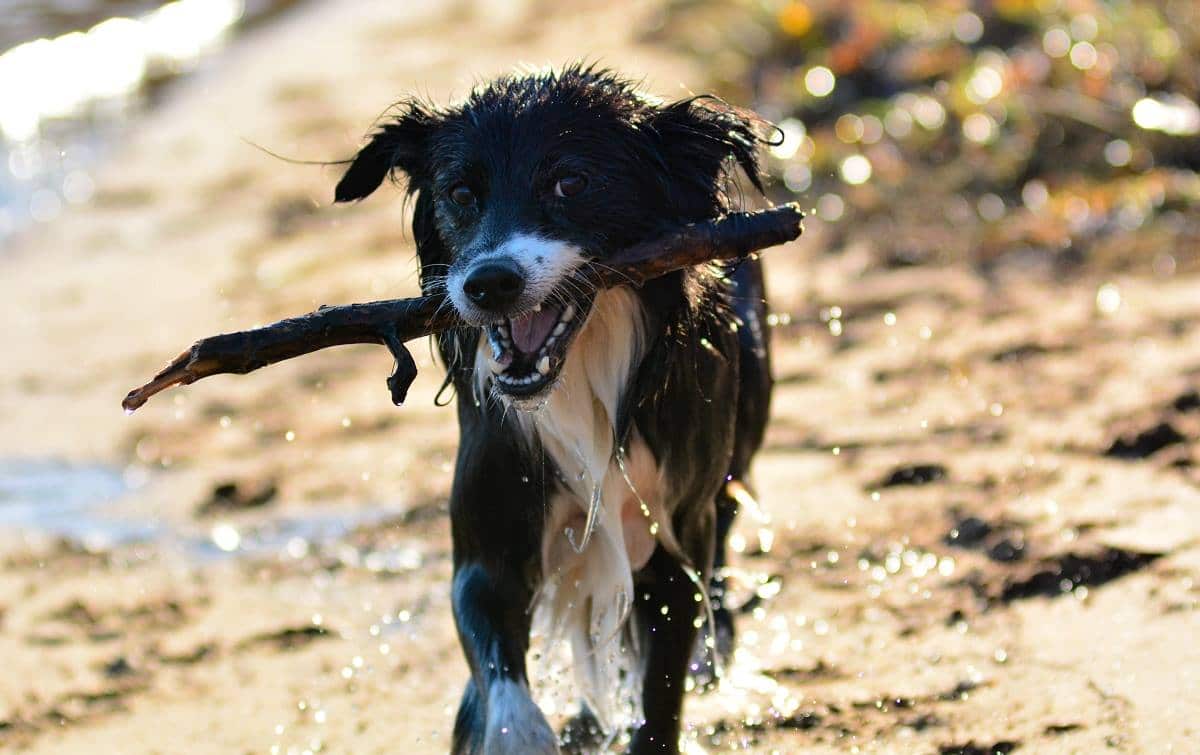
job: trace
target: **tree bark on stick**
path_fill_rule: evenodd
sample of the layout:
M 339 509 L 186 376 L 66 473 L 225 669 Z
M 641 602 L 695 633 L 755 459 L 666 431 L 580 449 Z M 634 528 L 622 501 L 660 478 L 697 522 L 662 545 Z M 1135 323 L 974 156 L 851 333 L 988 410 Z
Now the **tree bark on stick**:
M 421 297 L 322 307 L 313 312 L 250 330 L 218 335 L 198 340 L 148 382 L 128 393 L 121 405 L 129 413 L 144 405 L 149 398 L 171 386 L 185 385 L 216 374 L 245 374 L 265 366 L 333 346 L 368 343 L 386 345 L 396 360 L 396 368 L 387 381 L 394 404 L 401 405 L 418 370 L 404 342 L 464 324 L 442 294 Z M 799 237 L 804 215 L 794 203 L 760 211 L 734 213 L 709 221 L 688 225 L 662 238 L 634 245 L 605 260 L 604 266 L 586 266 L 580 270 L 588 282 L 600 287 L 623 285 L 641 286 L 647 281 L 679 269 L 711 261 L 740 258 Z

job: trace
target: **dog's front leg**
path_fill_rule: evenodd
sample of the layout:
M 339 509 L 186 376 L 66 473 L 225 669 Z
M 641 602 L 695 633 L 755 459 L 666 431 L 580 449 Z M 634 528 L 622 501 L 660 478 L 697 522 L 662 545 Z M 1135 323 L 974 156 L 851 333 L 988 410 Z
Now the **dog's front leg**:
M 455 723 L 453 751 L 456 755 L 551 755 L 559 752 L 557 737 L 530 696 L 525 664 L 529 641 L 530 607 L 534 586 L 530 575 L 538 573 L 538 551 L 544 514 L 540 489 L 521 468 L 527 463 L 518 453 L 497 443 L 498 428 L 472 431 L 464 427 L 451 506 L 455 567 L 452 596 L 453 610 L 460 641 L 472 672 Z
M 711 502 L 705 502 L 686 518 L 686 523 L 678 535 L 685 552 L 696 566 L 698 575 L 689 576 L 689 569 L 659 545 L 639 576 L 638 590 L 640 597 L 635 604 L 646 644 L 643 684 L 643 724 L 635 733 L 629 751 L 629 755 L 678 755 L 684 693 L 689 661 L 699 631 L 695 623 L 701 607 L 696 598 L 697 589 L 694 577 L 704 580 L 711 574 L 715 509 Z
M 454 581 L 453 605 L 460 638 L 473 673 L 464 696 L 456 723 L 455 752 L 488 755 L 546 755 L 558 752 L 557 737 L 530 696 L 525 667 L 525 654 L 528 644 L 527 593 L 478 562 L 459 566 Z

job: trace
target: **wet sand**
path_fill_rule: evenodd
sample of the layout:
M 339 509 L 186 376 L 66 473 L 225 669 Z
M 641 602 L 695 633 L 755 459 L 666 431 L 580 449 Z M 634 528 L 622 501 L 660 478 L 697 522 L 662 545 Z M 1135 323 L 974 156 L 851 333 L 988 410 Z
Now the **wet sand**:
M 449 542 L 444 506 L 457 434 L 452 409 L 433 405 L 441 375 L 424 347 L 413 349 L 422 371 L 403 410 L 387 401 L 388 354 L 370 346 L 327 351 L 243 378 L 221 377 L 159 397 L 131 418 L 120 414 L 119 398 L 193 339 L 334 303 L 411 294 L 416 276 L 398 193 L 386 191 L 355 207 L 329 206 L 337 171 L 276 161 L 245 142 L 304 160 L 347 157 L 386 104 L 411 91 L 444 99 L 520 62 L 560 63 L 586 53 L 647 78 L 647 87 L 670 98 L 703 86 L 687 62 L 635 39 L 650 17 L 642 4 L 514 4 L 501 14 L 483 3 L 405 12 L 383 0 L 308 6 L 246 36 L 209 72 L 183 84 L 166 105 L 147 118 L 98 177 L 95 203 L 22 238 L 2 265 L 0 317 L 9 323 L 0 392 L 0 457 L 109 465 L 131 489 L 112 515 L 156 523 L 161 535 L 145 543 L 70 542 L 6 532 L 0 539 L 0 658 L 0 749 L 33 752 L 443 752 L 465 674 L 448 610 Z M 774 420 L 754 474 L 765 515 L 739 521 L 733 570 L 741 643 L 720 690 L 688 699 L 689 745 L 697 752 L 1190 752 L 1200 731 L 1200 649 L 1196 647 L 1200 528 L 1194 443 L 1200 424 L 1197 279 L 1081 276 L 1064 283 L 1013 270 L 986 279 L 962 267 L 877 268 L 864 248 L 828 248 L 829 230 L 811 222 L 803 241 L 770 254 L 777 354 Z

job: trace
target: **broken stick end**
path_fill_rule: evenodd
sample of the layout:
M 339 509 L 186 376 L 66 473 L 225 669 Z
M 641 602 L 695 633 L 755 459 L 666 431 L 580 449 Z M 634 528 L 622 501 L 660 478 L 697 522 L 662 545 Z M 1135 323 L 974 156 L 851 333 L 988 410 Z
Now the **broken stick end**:
M 147 398 L 141 396 L 139 390 L 136 389 L 129 392 L 126 397 L 122 400 L 121 404 L 122 408 L 126 414 L 131 414 L 146 403 Z
M 183 352 L 151 380 L 141 386 L 130 391 L 120 403 L 126 414 L 131 414 L 146 403 L 151 397 L 172 386 L 190 384 L 205 375 L 196 371 L 194 351 L 202 342 L 197 342 L 193 347 Z
M 153 396 L 169 387 L 180 384 L 186 384 L 194 381 L 176 375 L 160 376 L 145 385 L 131 390 L 121 402 L 122 407 L 127 414 L 131 414 L 146 403 Z

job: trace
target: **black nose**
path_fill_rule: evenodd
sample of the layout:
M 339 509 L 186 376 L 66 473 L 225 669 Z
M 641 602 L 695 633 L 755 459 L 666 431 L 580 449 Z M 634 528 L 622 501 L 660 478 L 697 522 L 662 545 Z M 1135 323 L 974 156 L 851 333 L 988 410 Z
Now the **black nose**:
M 471 302 L 482 309 L 497 312 L 507 311 L 514 305 L 525 287 L 525 280 L 520 270 L 512 261 L 495 261 L 481 264 L 469 274 L 463 285 L 464 291 Z

